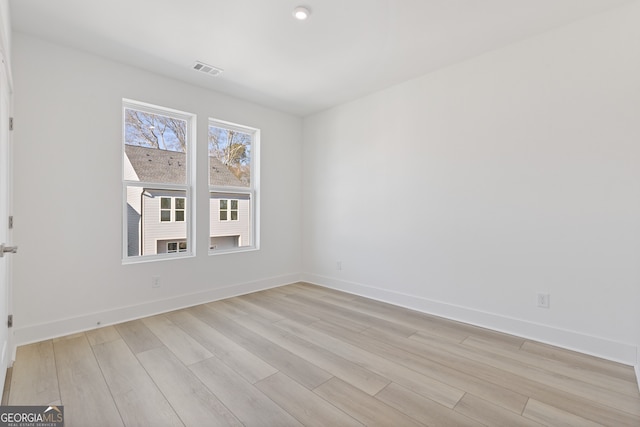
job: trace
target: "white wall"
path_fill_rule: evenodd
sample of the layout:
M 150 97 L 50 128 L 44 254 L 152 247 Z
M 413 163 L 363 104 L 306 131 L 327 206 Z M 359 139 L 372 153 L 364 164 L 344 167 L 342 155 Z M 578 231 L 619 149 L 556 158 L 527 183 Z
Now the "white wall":
M 99 321 L 105 324 L 205 301 L 297 281 L 301 268 L 301 207 L 300 194 L 301 118 L 282 113 L 27 36 L 17 33 L 14 37 L 15 119 L 15 242 L 20 245 L 20 256 L 15 258 L 14 285 L 15 334 L 17 344 L 93 327 Z M 196 258 L 127 265 L 121 264 L 122 142 L 122 101 L 124 97 L 198 114 L 198 174 L 196 223 L 199 233 Z M 261 129 L 261 251 L 209 256 L 207 121 L 211 117 Z M 161 289 L 151 289 L 151 276 L 161 276 Z
M 8 0 L 0 0 L 0 43 L 5 54 L 9 58 L 11 58 L 11 32 L 10 13 L 10 9 Z
M 304 278 L 313 282 L 549 342 L 633 364 L 640 341 L 640 21 L 640 3 L 635 3 L 541 35 L 306 118 L 303 127 L 303 250 Z M 536 293 L 551 293 L 551 309 L 536 308 Z

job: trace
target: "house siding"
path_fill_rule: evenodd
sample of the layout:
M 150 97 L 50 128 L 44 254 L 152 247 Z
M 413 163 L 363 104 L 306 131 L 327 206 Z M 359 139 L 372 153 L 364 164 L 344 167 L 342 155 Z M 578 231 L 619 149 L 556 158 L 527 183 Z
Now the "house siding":
M 162 197 L 186 197 L 185 191 L 157 190 L 146 190 L 142 197 L 143 203 L 142 219 L 143 223 L 143 251 L 142 255 L 150 255 L 158 253 L 157 248 L 157 243 L 159 240 L 182 241 L 186 240 L 187 230 L 187 222 L 174 222 L 176 221 L 164 222 L 160 222 L 160 201 Z M 187 210 L 185 217 L 189 214 Z
M 252 220 L 250 215 L 251 211 L 250 206 L 251 201 L 248 194 L 228 194 L 220 195 L 220 193 L 212 193 L 210 200 L 210 230 L 211 242 L 210 249 L 227 249 L 231 247 L 228 239 L 213 239 L 216 237 L 235 236 L 239 236 L 238 246 L 251 246 L 253 243 L 250 238 L 250 225 Z M 238 221 L 221 221 L 219 213 L 220 200 L 238 200 Z

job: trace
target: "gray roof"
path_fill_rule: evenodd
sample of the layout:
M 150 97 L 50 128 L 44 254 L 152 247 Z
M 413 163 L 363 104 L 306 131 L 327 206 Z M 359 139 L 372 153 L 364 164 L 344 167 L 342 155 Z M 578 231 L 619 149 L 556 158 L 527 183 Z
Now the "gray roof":
M 155 183 L 165 183 L 184 184 L 186 181 L 186 157 L 185 153 L 138 146 L 125 144 L 125 152 L 135 171 L 140 181 Z M 209 157 L 209 170 L 210 182 L 213 185 L 234 186 L 244 187 L 243 183 L 221 162 L 216 157 Z

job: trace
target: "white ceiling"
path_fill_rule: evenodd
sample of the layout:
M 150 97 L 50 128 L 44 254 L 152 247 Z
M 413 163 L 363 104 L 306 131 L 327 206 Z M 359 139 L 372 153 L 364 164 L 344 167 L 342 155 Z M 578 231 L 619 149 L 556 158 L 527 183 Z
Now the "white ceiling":
M 13 29 L 104 56 L 115 60 L 301 116 L 316 112 L 579 19 L 617 6 L 630 0 L 10 0 Z M 226 70 L 220 77 L 213 77 L 190 69 L 196 59 Z M 311 7 L 312 14 L 307 21 L 294 21 L 291 11 L 300 4 Z

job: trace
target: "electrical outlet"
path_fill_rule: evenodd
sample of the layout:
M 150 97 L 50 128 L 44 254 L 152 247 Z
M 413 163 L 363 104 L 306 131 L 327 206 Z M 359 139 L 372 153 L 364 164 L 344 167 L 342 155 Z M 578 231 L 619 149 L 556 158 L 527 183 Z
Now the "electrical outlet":
M 336 269 L 338 270 L 342 270 L 342 263 L 341 261 L 337 261 L 336 264 Z
M 537 306 L 541 308 L 549 308 L 550 306 L 550 294 L 541 293 L 537 293 Z
M 153 276 L 152 279 L 152 288 L 160 288 L 160 277 L 158 276 Z

